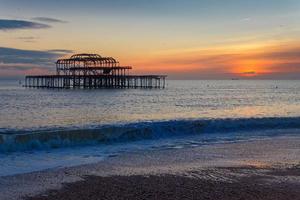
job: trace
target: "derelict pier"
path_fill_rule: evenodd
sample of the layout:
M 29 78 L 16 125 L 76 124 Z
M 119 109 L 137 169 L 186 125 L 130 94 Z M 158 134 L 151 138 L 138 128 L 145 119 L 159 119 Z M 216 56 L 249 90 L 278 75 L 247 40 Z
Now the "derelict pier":
M 131 66 L 120 66 L 119 62 L 111 57 L 102 57 L 96 54 L 76 54 L 67 59 L 59 59 L 56 63 L 56 75 L 48 75 L 26 76 L 25 79 L 25 87 L 48 88 L 67 88 L 65 89 L 74 88 L 165 88 L 165 83 L 166 75 L 130 75 L 129 72 L 132 68 Z

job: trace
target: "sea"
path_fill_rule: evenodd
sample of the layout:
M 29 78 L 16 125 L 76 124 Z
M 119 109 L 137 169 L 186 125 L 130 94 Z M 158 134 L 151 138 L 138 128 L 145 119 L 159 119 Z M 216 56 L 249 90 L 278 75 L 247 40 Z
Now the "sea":
M 117 157 L 125 153 L 171 149 L 192 148 L 207 145 L 266 139 L 271 137 L 300 136 L 300 80 L 167 80 L 166 89 L 39 89 L 22 87 L 22 81 L 16 80 L 0 80 L 0 177 L 49 169 L 68 167 L 99 162 L 112 157 Z

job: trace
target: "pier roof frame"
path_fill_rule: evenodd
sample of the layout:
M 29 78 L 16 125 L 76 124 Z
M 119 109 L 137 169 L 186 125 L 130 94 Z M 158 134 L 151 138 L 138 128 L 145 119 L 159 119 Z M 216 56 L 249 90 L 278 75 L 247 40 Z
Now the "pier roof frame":
M 57 60 L 56 65 L 57 74 L 60 75 L 70 75 L 70 74 L 74 75 L 78 75 L 82 74 L 87 75 L 98 75 L 103 74 L 110 75 L 108 74 L 119 75 L 124 75 L 129 73 L 128 69 L 129 70 L 133 68 L 130 66 L 120 66 L 120 64 L 117 60 L 112 57 L 103 57 L 97 54 L 89 54 L 83 53 L 85 54 L 75 54 L 70 57 L 71 58 L 61 59 Z
M 69 58 L 65 59 L 61 59 L 57 60 L 56 64 L 58 67 L 63 64 L 64 68 L 71 68 L 76 66 L 74 65 L 81 65 L 85 67 L 98 67 L 96 66 L 103 67 L 118 67 L 120 66 L 119 62 L 115 59 L 111 57 L 103 57 L 97 54 L 74 54 Z

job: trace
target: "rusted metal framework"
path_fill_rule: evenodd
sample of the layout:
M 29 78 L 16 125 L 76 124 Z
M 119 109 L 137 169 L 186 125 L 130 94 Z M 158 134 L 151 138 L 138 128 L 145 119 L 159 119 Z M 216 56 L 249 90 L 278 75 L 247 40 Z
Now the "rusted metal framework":
M 164 88 L 166 75 L 129 75 L 129 71 L 133 68 L 130 66 L 121 66 L 118 61 L 111 57 L 103 57 L 97 54 L 76 54 L 67 59 L 59 59 L 56 63 L 56 75 L 32 76 L 26 76 L 25 81 L 25 86 L 28 87 L 55 88 L 139 88 Z
M 132 69 L 132 67 L 128 66 L 120 66 L 119 62 L 113 58 L 111 57 L 101 57 L 100 55 L 96 54 L 76 54 L 67 59 L 59 59 L 56 63 L 57 76 L 58 75 L 124 75 L 128 74 L 130 69 Z

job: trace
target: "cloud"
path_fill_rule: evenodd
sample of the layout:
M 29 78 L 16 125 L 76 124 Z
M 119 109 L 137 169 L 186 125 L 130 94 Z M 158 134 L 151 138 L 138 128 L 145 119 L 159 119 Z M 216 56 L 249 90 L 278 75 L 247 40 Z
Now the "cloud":
M 72 51 L 68 50 L 61 49 L 53 50 L 38 51 L 34 50 L 26 50 L 11 48 L 4 47 L 0 47 L 0 76 L 4 76 L 8 72 L 18 74 L 18 75 L 27 73 L 31 73 L 31 71 L 42 71 L 40 70 L 53 71 L 55 68 L 55 63 L 57 59 Z
M 4 19 L 0 19 L 0 31 L 3 30 L 8 30 L 25 29 L 42 29 L 49 28 L 52 27 L 46 24 L 29 21 L 21 20 L 16 20 Z
M 292 62 L 287 62 L 275 63 L 270 66 L 269 65 L 269 69 L 274 71 L 275 72 L 284 72 L 288 71 L 293 72 L 300 72 L 300 58 L 298 61 Z
M 39 38 L 38 37 L 28 36 L 23 36 L 22 37 L 18 37 L 14 38 L 17 39 L 21 41 L 29 43 L 33 43 L 37 41 Z
M 208 78 L 263 78 L 289 79 L 287 78 L 295 79 L 300 77 L 300 43 L 282 43 L 278 44 L 268 45 L 247 50 L 239 50 L 241 51 L 227 49 L 223 50 L 217 50 L 214 52 L 209 49 L 201 49 L 193 51 L 172 52 L 168 53 L 156 54 L 146 60 L 142 60 L 133 64 L 139 67 L 135 71 L 139 70 L 142 72 L 147 71 L 151 71 L 151 73 L 160 73 L 167 74 L 172 78 L 183 78 L 187 79 Z
M 26 37 L 17 37 L 17 39 L 24 40 L 31 40 L 38 39 L 36 37 L 28 36 Z
M 49 64 L 54 62 L 56 60 L 54 59 L 60 56 L 60 54 L 46 51 L 25 50 L 11 48 L 1 47 L 0 48 L 0 62 L 5 63 L 22 63 L 41 64 Z
M 264 53 L 260 56 L 264 58 L 275 59 L 300 59 L 300 47 L 296 47 L 294 48 L 282 49 L 273 51 L 273 52 L 268 53 Z
M 67 54 L 75 52 L 73 50 L 59 49 L 51 49 L 53 50 L 48 50 L 48 52 L 55 53 L 63 53 Z
M 26 71 L 31 69 L 40 68 L 40 66 L 32 64 L 15 63 L 6 64 L 4 63 L 0 63 L 0 70 L 6 70 L 21 71 Z
M 249 75 L 255 75 L 257 73 L 254 71 L 246 71 L 248 72 L 243 72 L 240 74 Z
M 62 20 L 53 18 L 45 17 L 36 17 L 34 18 L 31 19 L 33 20 L 47 23 L 67 23 L 67 21 Z
M 248 22 L 252 20 L 250 17 L 245 18 L 241 19 L 242 22 Z

